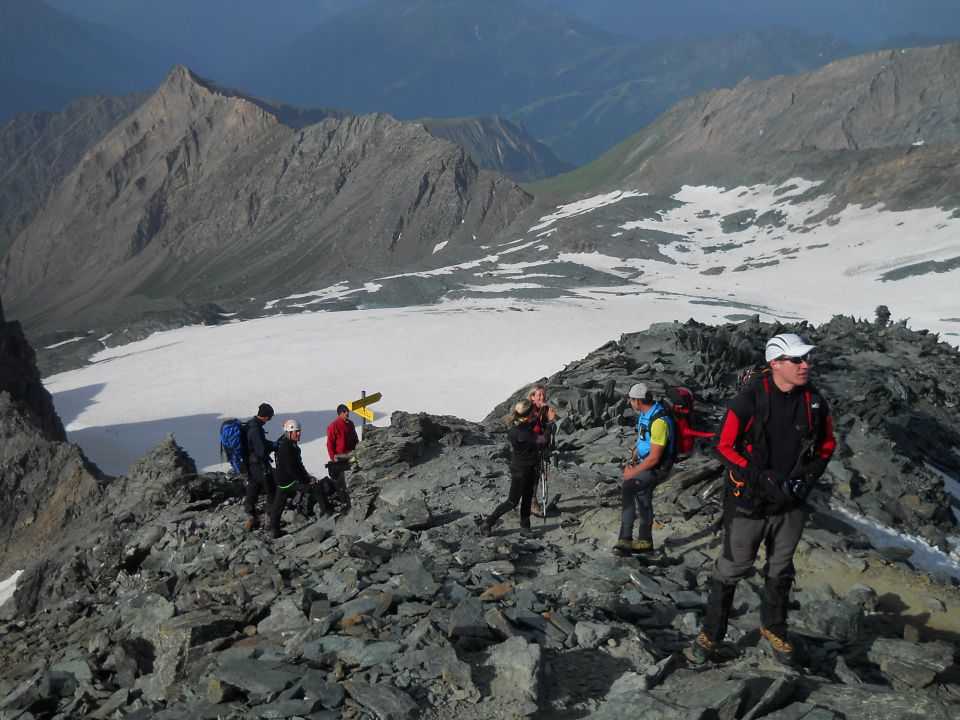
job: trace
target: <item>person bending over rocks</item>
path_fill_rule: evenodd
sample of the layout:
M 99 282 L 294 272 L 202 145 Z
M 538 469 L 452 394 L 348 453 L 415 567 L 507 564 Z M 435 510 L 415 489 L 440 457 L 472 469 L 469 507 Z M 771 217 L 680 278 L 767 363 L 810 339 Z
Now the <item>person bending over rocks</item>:
M 533 431 L 537 436 L 546 436 L 546 441 L 541 443 L 541 451 L 538 460 L 538 475 L 534 482 L 535 489 L 531 503 L 531 515 L 542 518 L 545 508 L 541 508 L 537 498 L 536 487 L 540 477 L 540 473 L 544 473 L 545 455 L 548 450 L 555 426 L 554 422 L 556 417 L 555 411 L 548 403 L 548 399 L 545 387 L 541 385 L 534 385 L 528 391 L 526 397 L 532 404 L 534 417 L 532 424 Z M 548 498 L 544 498 L 544 503 L 550 502 Z
M 533 427 L 536 420 L 534 405 L 527 399 L 518 402 L 510 412 L 506 420 L 512 453 L 510 465 L 511 483 L 508 498 L 496 508 L 482 524 L 483 529 L 488 535 L 500 517 L 520 505 L 520 534 L 526 537 L 533 535 L 531 527 L 531 504 L 538 477 L 540 451 L 546 444 L 547 436 L 535 434 Z
M 726 470 L 726 483 L 722 515 L 723 547 L 709 582 L 704 621 L 698 636 L 684 654 L 692 663 L 704 663 L 713 656 L 725 635 L 737 583 L 751 573 L 761 542 L 766 549 L 765 582 L 760 610 L 760 634 L 768 642 L 775 658 L 787 665 L 795 661 L 795 652 L 787 633 L 787 604 L 795 573 L 793 557 L 807 519 L 806 498 L 824 472 L 836 445 L 827 401 L 808 383 L 813 348 L 796 334 L 778 334 L 765 343 L 765 360 L 770 367 L 728 403 L 717 436 L 715 450 Z
M 258 406 L 257 414 L 245 423 L 248 474 L 245 497 L 245 508 L 247 516 L 245 527 L 249 532 L 259 525 L 256 513 L 256 501 L 262 493 L 268 497 L 266 507 L 269 508 L 274 498 L 276 487 L 273 480 L 269 456 L 276 448 L 276 444 L 266 438 L 264 426 L 275 415 L 271 404 L 263 403 Z
M 672 421 L 666 416 L 659 402 L 655 402 L 650 388 L 644 383 L 636 383 L 629 389 L 628 398 L 631 406 L 637 414 L 637 426 L 638 434 L 631 461 L 624 470 L 622 486 L 621 527 L 614 550 L 621 552 L 652 552 L 654 548 L 652 534 L 654 514 L 652 501 L 654 488 L 668 476 L 672 465 L 672 454 L 670 450 L 675 439 L 671 436 L 676 431 Z M 638 523 L 637 540 L 632 540 L 633 525 L 636 518 Z
M 277 443 L 276 460 L 276 493 L 270 509 L 270 525 L 273 538 L 279 538 L 282 534 L 280 521 L 288 499 L 299 491 L 310 493 L 315 499 L 324 514 L 329 512 L 325 489 L 316 478 L 308 473 L 303 464 L 299 442 L 302 433 L 300 423 L 293 418 L 284 422 L 283 428 L 284 434 Z

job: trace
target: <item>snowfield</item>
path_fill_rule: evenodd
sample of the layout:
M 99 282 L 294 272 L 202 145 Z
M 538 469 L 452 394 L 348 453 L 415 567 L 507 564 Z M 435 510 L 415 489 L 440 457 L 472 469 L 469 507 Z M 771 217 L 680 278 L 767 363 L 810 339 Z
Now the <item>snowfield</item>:
M 278 316 L 211 327 L 198 326 L 159 333 L 143 341 L 97 353 L 90 366 L 45 379 L 69 434 L 106 473 L 121 474 L 169 431 L 203 469 L 221 466 L 216 433 L 219 417 L 249 417 L 260 401 L 273 403 L 278 416 L 268 430 L 277 435 L 284 418 L 297 417 L 304 423 L 304 459 L 315 470 L 326 461 L 325 430 L 338 403 L 359 398 L 362 391 L 383 393 L 383 401 L 371 407 L 382 424 L 393 410 L 423 411 L 477 420 L 518 387 L 549 375 L 621 334 L 645 329 L 653 322 L 694 319 L 710 323 L 728 322 L 755 313 L 768 320 L 824 322 L 837 313 L 871 318 L 877 305 L 888 304 L 895 319 L 909 318 L 911 327 L 935 330 L 957 344 L 960 270 L 911 275 L 884 282 L 885 273 L 927 261 L 941 262 L 960 257 L 960 220 L 937 208 L 902 212 L 852 206 L 828 217 L 829 197 L 801 198 L 816 184 L 796 178 L 778 187 L 685 187 L 672 198 L 682 204 L 654 218 L 621 223 L 613 234 L 655 232 L 677 238 L 662 244 L 663 261 L 554 251 L 548 239 L 537 238 L 541 262 L 518 262 L 514 254 L 534 243 L 523 237 L 489 248 L 477 260 L 427 271 L 383 277 L 431 277 L 458 272 L 477 281 L 461 285 L 482 297 L 444 301 L 434 305 Z M 622 285 L 594 287 L 567 286 L 568 298 L 548 300 L 481 296 L 540 289 L 544 279 L 558 280 L 542 266 L 561 261 L 616 277 Z M 559 207 L 528 231 L 531 235 L 644 194 L 620 190 Z M 325 289 L 284 298 L 298 308 L 361 291 L 374 295 L 382 286 L 380 281 L 353 288 L 345 281 Z M 724 232 L 723 218 L 738 212 L 775 218 L 775 222 Z

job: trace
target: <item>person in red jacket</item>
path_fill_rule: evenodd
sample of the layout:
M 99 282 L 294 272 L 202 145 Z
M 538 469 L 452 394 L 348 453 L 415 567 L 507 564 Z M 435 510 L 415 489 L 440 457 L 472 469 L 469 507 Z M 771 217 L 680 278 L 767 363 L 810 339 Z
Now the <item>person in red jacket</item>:
M 336 488 L 339 501 L 347 508 L 351 507 L 345 474 L 348 464 L 342 457 L 355 449 L 359 441 L 354 423 L 349 418 L 349 410 L 346 405 L 340 404 L 337 408 L 338 417 L 327 427 L 327 448 L 330 459 L 327 468 Z
M 327 449 L 331 461 L 335 461 L 337 455 L 348 454 L 355 449 L 359 441 L 354 423 L 349 418 L 349 411 L 346 405 L 340 404 L 337 408 L 337 418 L 327 428 Z

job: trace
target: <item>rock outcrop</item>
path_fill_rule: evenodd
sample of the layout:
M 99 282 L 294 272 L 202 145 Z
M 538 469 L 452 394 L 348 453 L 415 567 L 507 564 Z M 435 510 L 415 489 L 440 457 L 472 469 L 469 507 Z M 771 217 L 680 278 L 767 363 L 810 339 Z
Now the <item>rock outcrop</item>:
M 34 361 L 34 352 L 24 337 L 18 322 L 4 322 L 3 308 L 0 303 L 0 495 L 5 499 L 0 508 L 0 573 L 7 573 L 36 557 L 56 541 L 64 530 L 99 492 L 99 472 L 87 462 L 79 448 L 66 442 L 64 428 L 54 408 L 51 396 L 43 386 Z
M 389 427 L 368 429 L 348 477 L 352 504 L 320 518 L 289 510 L 285 537 L 275 540 L 245 530 L 239 483 L 218 474 L 198 475 L 192 462 L 169 436 L 71 525 L 62 543 L 26 570 L 12 601 L 3 607 L 6 641 L 0 648 L 0 713 L 38 717 L 386 717 L 473 718 L 562 715 L 620 717 L 630 710 L 667 718 L 953 718 L 960 707 L 960 671 L 956 649 L 960 600 L 957 575 L 924 570 L 907 552 L 874 546 L 832 509 L 837 504 L 879 519 L 909 495 L 943 505 L 942 489 L 919 461 L 927 457 L 956 475 L 957 353 L 933 337 L 888 324 L 838 319 L 819 327 L 794 326 L 818 344 L 818 379 L 837 416 L 840 447 L 813 499 L 813 516 L 798 551 L 792 627 L 803 655 L 803 670 L 785 668 L 767 656 L 757 638 L 760 579 L 742 582 L 721 661 L 698 671 L 685 665 L 679 652 L 698 631 L 705 582 L 719 547 L 714 530 L 720 469 L 713 457 L 698 452 L 676 469 L 655 494 L 657 555 L 646 559 L 616 557 L 609 552 L 619 524 L 618 475 L 634 433 L 624 394 L 633 381 L 687 384 L 697 392 L 705 427 L 774 328 L 755 321 L 719 328 L 677 323 L 621 337 L 545 381 L 561 420 L 549 473 L 550 489 L 561 498 L 530 539 L 519 536 L 513 515 L 486 537 L 475 522 L 506 494 L 508 451 L 499 407 L 483 423 L 395 412 Z M 956 531 L 951 514 L 932 513 L 929 523 L 945 533 Z M 906 513 L 894 519 L 903 530 L 921 530 L 922 519 Z

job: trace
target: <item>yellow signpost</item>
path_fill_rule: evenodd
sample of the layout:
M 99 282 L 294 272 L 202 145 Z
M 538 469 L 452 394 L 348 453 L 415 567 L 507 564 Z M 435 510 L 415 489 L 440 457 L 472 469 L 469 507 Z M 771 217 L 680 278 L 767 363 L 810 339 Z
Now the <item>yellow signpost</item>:
M 378 401 L 382 398 L 382 394 L 379 391 L 370 395 L 367 395 L 357 400 L 347 403 L 351 410 L 362 407 L 365 407 Z
M 374 412 L 364 407 L 357 407 L 355 408 L 350 408 L 352 412 L 353 412 L 363 418 L 369 422 L 373 422 L 374 418 Z
M 371 422 L 374 420 L 374 413 L 367 406 L 372 404 L 380 400 L 382 395 L 379 391 L 370 395 L 365 395 L 357 400 L 351 401 L 346 403 L 348 409 L 361 417 L 366 421 Z

